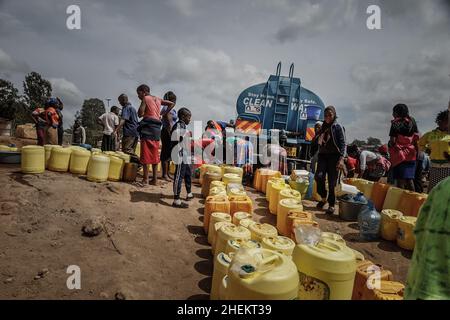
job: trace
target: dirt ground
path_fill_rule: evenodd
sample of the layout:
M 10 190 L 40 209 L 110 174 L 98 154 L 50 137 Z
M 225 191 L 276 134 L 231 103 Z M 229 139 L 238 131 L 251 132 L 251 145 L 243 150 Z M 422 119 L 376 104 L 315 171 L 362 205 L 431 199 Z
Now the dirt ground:
M 90 183 L 82 176 L 47 171 L 39 175 L 24 175 L 20 173 L 20 167 L 15 165 L 0 165 L 0 291 L 0 299 L 114 299 L 118 293 L 128 299 L 209 299 L 212 275 L 212 257 L 202 227 L 203 204 L 198 187 L 194 187 L 195 198 L 188 209 L 175 209 L 171 207 L 171 184 L 161 181 L 159 186 L 140 189 L 122 182 Z M 361 252 L 370 260 L 392 271 L 396 280 L 404 282 L 412 253 L 402 250 L 393 243 L 383 241 L 369 243 L 359 242 L 357 224 L 341 222 L 337 216 L 330 217 L 320 212 L 315 211 L 313 202 L 304 201 L 305 209 L 312 211 L 322 230 L 339 233 L 343 235 L 349 246 Z M 248 190 L 255 203 L 254 220 L 275 224 L 275 216 L 269 215 L 264 195 Z M 81 228 L 86 219 L 100 216 L 107 230 L 98 236 L 90 238 L 82 236 Z M 65 284 L 69 276 L 66 272 L 69 265 L 78 265 L 81 270 L 81 290 L 69 290 Z M 43 271 L 43 277 L 35 277 Z

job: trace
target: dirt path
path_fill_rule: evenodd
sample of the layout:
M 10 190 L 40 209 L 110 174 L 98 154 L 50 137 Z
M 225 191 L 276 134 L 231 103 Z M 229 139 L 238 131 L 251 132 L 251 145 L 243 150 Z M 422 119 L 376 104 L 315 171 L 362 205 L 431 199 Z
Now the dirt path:
M 119 291 L 128 299 L 208 299 L 211 283 L 212 269 L 211 252 L 202 228 L 203 201 L 200 197 L 198 187 L 194 187 L 195 198 L 188 209 L 175 209 L 171 207 L 171 184 L 161 182 L 161 186 L 138 189 L 130 184 L 110 182 L 102 183 L 91 183 L 80 177 L 66 173 L 62 174 L 47 171 L 40 175 L 21 175 L 19 167 L 1 165 L 0 170 L 0 299 L 113 299 Z M 324 231 L 340 232 L 352 247 L 362 252 L 373 261 L 384 265 L 393 272 L 398 280 L 404 281 L 411 253 L 400 250 L 396 245 L 385 242 L 377 243 L 361 243 L 352 241 L 357 233 L 355 226 L 316 212 L 317 220 Z M 106 223 L 111 239 L 104 232 L 97 237 L 89 238 L 82 236 L 81 229 L 84 221 L 92 217 L 101 217 Z M 267 206 L 263 196 L 249 191 L 256 204 L 255 220 L 274 223 L 276 218 L 267 213 Z M 81 290 L 69 290 L 65 284 L 69 275 L 66 271 L 69 265 L 78 265 L 81 270 Z M 49 269 L 43 278 L 35 279 L 36 275 L 44 269 Z M 314 203 L 304 202 L 307 207 Z

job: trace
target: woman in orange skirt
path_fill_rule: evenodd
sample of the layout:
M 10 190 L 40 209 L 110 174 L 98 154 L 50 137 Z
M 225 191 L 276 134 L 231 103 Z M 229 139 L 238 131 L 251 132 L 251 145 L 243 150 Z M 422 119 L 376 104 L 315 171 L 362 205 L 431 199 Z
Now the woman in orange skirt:
M 143 166 L 144 175 L 143 178 L 143 185 L 149 184 L 148 178 L 148 165 L 152 165 L 153 177 L 151 184 L 156 185 L 157 181 L 157 166 L 160 161 L 159 149 L 161 130 L 161 112 L 160 114 L 161 105 L 168 106 L 164 114 L 170 112 L 174 105 L 174 103 L 170 101 L 164 100 L 158 97 L 150 95 L 150 87 L 144 84 L 137 87 L 137 94 L 141 102 L 138 112 L 139 117 L 143 117 L 143 119 L 139 125 L 140 140 L 141 148 L 140 161 Z

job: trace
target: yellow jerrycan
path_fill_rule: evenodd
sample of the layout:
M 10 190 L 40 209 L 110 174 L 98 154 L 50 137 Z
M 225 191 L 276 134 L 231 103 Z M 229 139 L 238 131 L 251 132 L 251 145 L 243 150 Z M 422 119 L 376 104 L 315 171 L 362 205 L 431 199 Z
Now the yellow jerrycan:
M 201 191 L 203 197 L 207 197 L 209 193 L 210 187 L 212 181 L 220 181 L 221 179 L 221 174 L 213 172 L 207 172 L 204 177 Z
M 281 173 L 280 172 L 268 169 L 267 169 L 261 173 L 261 191 L 265 194 L 267 191 L 267 185 L 268 181 L 272 178 L 277 178 L 281 177 Z
M 22 147 L 21 158 L 21 172 L 25 174 L 30 174 L 43 173 L 45 170 L 45 151 L 44 147 L 40 146 L 29 145 Z
M 220 228 L 217 232 L 215 246 L 213 252 L 216 254 L 220 252 L 225 252 L 226 247 L 228 240 L 239 239 L 250 240 L 251 234 L 249 230 L 241 226 L 225 225 Z
M 48 145 L 44 145 L 45 153 L 45 168 L 48 168 L 48 164 L 51 154 L 51 150 L 54 148 L 62 148 L 62 146 L 58 145 L 54 145 L 46 144 Z
M 226 190 L 224 187 L 211 187 L 209 192 L 209 196 L 223 195 L 225 196 L 227 195 Z
M 317 245 L 311 246 L 303 244 L 299 244 L 295 247 L 292 258 L 297 267 L 300 278 L 299 292 L 298 296 L 299 300 L 351 300 L 356 270 L 356 257 L 353 251 L 346 246 L 333 241 L 329 241 L 321 239 Z
M 200 168 L 200 174 L 199 181 L 202 186 L 203 183 L 205 174 L 208 172 L 215 173 L 222 175 L 222 171 L 220 167 L 216 165 L 207 164 L 203 164 Z
M 210 185 L 210 189 L 214 187 L 217 187 L 221 188 L 226 189 L 226 186 L 224 182 L 222 181 L 211 181 Z
M 212 248 L 214 243 L 213 238 L 215 237 L 215 233 L 214 226 L 217 222 L 230 222 L 231 224 L 231 216 L 227 213 L 217 212 L 213 212 L 211 215 L 210 220 L 207 238 L 209 244 L 213 245 L 212 246 Z
M 399 300 L 403 300 L 404 290 L 405 286 L 401 283 L 393 281 L 381 280 L 380 283 L 380 288 L 376 289 L 377 288 L 370 290 L 366 289 L 363 294 L 362 300 L 377 300 L 386 301 Z
M 108 178 L 109 170 L 110 159 L 108 156 L 104 155 L 96 154 L 97 155 L 92 155 L 88 165 L 87 176 L 87 180 L 93 182 L 106 182 Z
M 288 215 L 292 210 L 303 211 L 302 201 L 294 198 L 286 198 L 279 201 L 277 209 L 277 222 L 276 226 L 279 233 L 285 236 L 290 236 L 290 231 L 288 223 Z
M 230 253 L 235 253 L 242 248 L 248 249 L 261 248 L 261 243 L 258 242 L 250 239 L 251 240 L 237 239 L 231 239 L 227 241 L 225 252 L 225 253 L 229 254 Z
M 399 208 L 399 204 L 404 191 L 405 190 L 395 187 L 390 187 L 388 190 L 383 206 L 383 210 L 388 209 L 398 210 L 401 211 L 401 208 Z
M 231 183 L 237 184 L 241 184 L 242 182 L 242 178 L 237 174 L 229 173 L 225 173 L 223 176 L 222 181 L 227 185 Z
M 326 232 L 322 232 L 321 234 L 321 238 L 336 242 L 339 244 L 344 245 L 346 245 L 346 241 L 344 240 L 342 236 L 336 233 Z
M 204 211 L 203 224 L 204 230 L 206 234 L 207 232 L 208 234 L 210 217 L 213 212 L 219 212 L 230 213 L 230 203 L 227 196 L 225 195 L 218 195 L 216 196 L 209 196 L 206 198 Z
M 91 155 L 91 153 L 87 150 L 86 149 L 82 150 L 76 149 L 72 151 L 72 152 L 70 160 L 69 171 L 74 174 L 79 174 L 83 175 L 86 174 L 88 165 Z
M 279 197 L 280 193 L 283 189 L 290 188 L 289 185 L 285 184 L 273 184 L 272 187 L 270 195 L 269 205 L 269 209 L 270 213 L 276 215 L 279 201 Z
M 273 177 L 269 179 L 267 183 L 266 192 L 265 197 L 266 195 L 266 199 L 269 203 L 270 200 L 270 197 L 273 185 L 276 184 L 284 184 L 285 182 L 283 178 L 277 178 Z
M 262 242 L 261 244 L 263 248 L 272 250 L 283 254 L 287 256 L 291 257 L 296 244 L 294 241 L 287 237 L 282 236 L 279 236 L 275 237 L 269 237 L 263 238 Z
M 400 247 L 407 250 L 413 250 L 415 246 L 415 240 L 414 229 L 417 219 L 416 217 L 404 216 L 398 219 L 398 224 L 397 245 Z
M 116 156 L 110 156 L 110 163 L 108 176 L 108 180 L 113 181 L 120 181 L 122 178 L 124 163 L 124 161 L 120 158 Z
M 235 174 L 239 175 L 242 181 L 243 175 L 243 169 L 238 167 L 226 166 L 223 170 L 224 174 L 229 174 L 227 173 Z
M 73 149 L 69 148 L 52 148 L 50 158 L 48 162 L 48 169 L 52 171 L 61 172 L 67 172 L 69 168 L 71 154 Z
M 225 285 L 225 300 L 293 300 L 297 298 L 299 280 L 295 265 L 289 257 L 274 251 L 266 249 L 247 249 L 238 251 L 233 258 L 229 267 Z
M 218 252 L 215 251 L 216 245 L 217 236 L 218 232 L 222 227 L 227 226 L 234 226 L 231 222 L 227 221 L 221 221 L 209 225 L 212 226 L 212 231 L 211 229 L 212 234 L 211 239 L 211 251 L 213 256 L 215 257 Z
M 301 201 L 302 200 L 300 192 L 297 191 L 290 188 L 286 188 L 286 189 L 281 190 L 279 194 L 279 201 L 285 199 L 289 198 L 299 200 L 297 201 Z
M 239 222 L 239 226 L 241 226 L 245 228 L 249 229 L 250 225 L 255 224 L 253 223 L 257 223 L 255 221 L 250 218 L 244 218 L 246 219 L 241 219 Z
M 239 225 L 241 220 L 244 219 L 251 219 L 252 217 L 252 215 L 250 213 L 246 212 L 235 212 L 232 218 L 232 221 L 236 226 Z
M 361 186 L 362 190 L 361 190 L 366 198 L 368 199 L 372 199 L 372 191 L 374 186 L 374 182 L 365 180 L 362 181 L 365 181 L 361 183 Z
M 231 183 L 226 186 L 227 194 L 229 196 L 246 196 L 247 194 L 242 184 L 239 184 Z
M 386 209 L 381 211 L 381 237 L 386 240 L 389 241 L 394 241 L 397 239 L 398 227 L 398 221 L 403 215 L 401 211 L 389 209 Z
M 251 199 L 247 196 L 231 196 L 229 197 L 230 207 L 230 213 L 232 216 L 237 212 L 247 212 L 251 214 L 252 214 L 253 210 L 253 204 Z
M 269 224 L 265 223 L 261 224 L 262 223 L 254 223 L 249 226 L 249 229 L 251 233 L 251 239 L 262 243 L 262 239 L 266 237 L 277 237 L 278 235 L 277 229 L 273 226 Z
M 225 275 L 227 274 L 232 258 L 233 254 L 229 255 L 222 252 L 219 252 L 215 260 L 212 280 L 210 296 L 210 300 L 219 300 L 219 295 L 220 283 Z

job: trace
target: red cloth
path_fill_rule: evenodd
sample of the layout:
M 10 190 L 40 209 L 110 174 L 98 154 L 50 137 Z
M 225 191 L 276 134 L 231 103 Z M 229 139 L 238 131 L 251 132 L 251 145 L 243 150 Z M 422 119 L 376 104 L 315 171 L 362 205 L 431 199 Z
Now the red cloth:
M 417 152 L 415 145 L 419 138 L 419 135 L 416 133 L 410 137 L 404 136 L 399 134 L 397 136 L 395 145 L 389 148 L 389 152 L 391 157 L 390 160 L 392 167 L 394 167 L 404 162 L 414 161 L 416 160 Z
M 48 107 L 45 111 L 45 115 L 46 121 L 48 126 L 52 126 L 54 124 L 58 125 L 59 123 L 59 117 L 56 111 L 53 107 Z
M 140 142 L 141 148 L 140 160 L 141 164 L 145 165 L 150 164 L 158 164 L 160 161 L 159 149 L 160 141 L 145 140 L 141 140 Z
M 151 118 L 155 119 L 160 120 L 161 99 L 157 97 L 149 95 L 144 97 L 144 101 L 146 105 L 146 107 L 144 113 L 144 118 Z
M 347 161 L 347 167 L 348 171 L 351 171 L 356 169 L 357 163 L 357 159 L 356 159 L 352 157 L 348 156 Z

